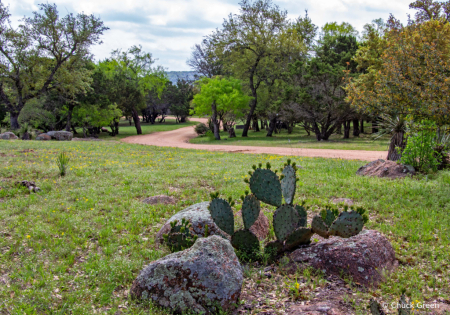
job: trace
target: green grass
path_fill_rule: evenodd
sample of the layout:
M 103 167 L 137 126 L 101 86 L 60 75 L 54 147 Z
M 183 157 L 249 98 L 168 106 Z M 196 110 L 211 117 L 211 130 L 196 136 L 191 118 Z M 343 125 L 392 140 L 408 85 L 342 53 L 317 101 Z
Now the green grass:
M 228 132 L 221 132 L 221 141 L 211 140 L 207 137 L 201 136 L 190 140 L 191 143 L 202 144 L 213 144 L 251 146 L 276 147 L 299 148 L 326 149 L 355 150 L 384 151 L 388 151 L 389 141 L 389 137 L 384 137 L 374 140 L 371 134 L 362 134 L 358 137 L 350 136 L 350 139 L 343 139 L 343 135 L 333 134 L 328 141 L 317 141 L 313 132 L 309 137 L 303 128 L 295 127 L 292 134 L 288 134 L 284 128 L 279 134 L 273 134 L 273 137 L 266 137 L 267 132 L 263 130 L 259 132 L 249 131 L 248 137 L 242 138 L 242 129 L 236 130 L 236 138 L 228 138 Z M 370 130 L 366 125 L 366 130 Z
M 175 119 L 166 119 L 165 122 L 161 123 L 156 122 L 155 124 L 141 122 L 142 135 L 149 134 L 156 132 L 169 131 L 189 126 L 193 126 L 199 123 L 190 121 L 183 123 L 176 123 Z M 107 133 L 102 132 L 99 136 L 100 139 L 109 140 L 119 140 L 126 137 L 137 135 L 136 130 L 134 123 L 130 126 L 128 120 L 121 120 L 119 126 L 119 134 L 114 137 L 111 136 Z M 77 135 L 73 135 L 76 137 L 83 137 L 82 130 L 80 129 L 76 131 L 80 133 Z M 107 129 L 110 130 L 109 126 Z
M 252 155 L 153 147 L 112 142 L 64 142 L 0 141 L 0 314 L 92 314 L 96 309 L 97 313 L 114 314 L 120 310 L 121 314 L 167 314 L 148 305 L 137 304 L 126 297 L 132 282 L 144 265 L 167 254 L 167 250 L 154 245 L 154 236 L 166 219 L 185 207 L 209 199 L 209 192 L 218 190 L 223 195 L 237 199 L 247 187 L 242 178 L 255 162 L 270 162 L 276 168 L 280 167 L 288 157 L 265 155 Z M 379 230 L 389 238 L 393 245 L 400 263 L 399 267 L 379 289 L 370 289 L 364 296 L 366 306 L 371 295 L 381 297 L 387 302 L 396 301 L 404 288 L 414 300 L 428 301 L 439 296 L 450 300 L 450 232 L 450 171 L 444 171 L 427 177 L 419 176 L 413 179 L 393 180 L 355 176 L 355 172 L 364 162 L 334 159 L 290 157 L 304 168 L 298 170 L 300 179 L 296 202 L 306 200 L 308 205 L 326 202 L 335 197 L 351 198 L 367 208 L 371 219 L 367 227 Z M 140 202 L 146 197 L 161 194 L 173 195 L 179 202 L 175 205 L 147 205 Z M 61 178 L 54 160 L 62 150 L 71 158 L 67 175 Z M 43 191 L 31 194 L 25 189 L 16 187 L 14 183 L 21 180 L 34 180 Z M 288 293 L 280 291 L 281 299 Z

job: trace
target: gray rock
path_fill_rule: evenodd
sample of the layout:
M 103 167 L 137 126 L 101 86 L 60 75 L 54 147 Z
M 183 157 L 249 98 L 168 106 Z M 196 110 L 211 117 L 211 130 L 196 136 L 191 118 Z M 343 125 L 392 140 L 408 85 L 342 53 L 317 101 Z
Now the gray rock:
M 54 136 L 57 131 L 48 131 L 46 134 L 53 138 L 54 138 Z
M 10 132 L 7 132 L 0 134 L 0 139 L 7 140 L 15 140 L 19 139 L 14 133 Z
M 298 249 L 291 253 L 290 257 L 294 262 L 303 266 L 307 265 L 333 275 L 340 276 L 343 271 L 345 276 L 350 276 L 354 282 L 367 286 L 376 285 L 383 281 L 382 270 L 389 271 L 393 270 L 397 265 L 393 248 L 387 238 L 377 231 L 373 230 L 363 230 L 359 235 L 348 238 L 333 237 L 329 239 L 323 240 L 308 247 Z
M 171 217 L 158 232 L 156 235 L 156 242 L 163 243 L 163 235 L 169 233 L 171 229 L 170 223 L 177 220 L 180 224 L 183 218 L 187 220 L 191 223 L 192 227 L 191 234 L 196 235 L 200 237 L 204 237 L 205 233 L 205 225 L 208 225 L 208 235 L 221 235 L 229 238 L 229 236 L 216 225 L 213 220 L 208 209 L 210 201 L 198 203 L 193 205 L 180 211 Z
M 73 137 L 73 136 L 72 132 L 62 131 L 56 131 L 53 136 L 56 140 L 61 141 L 71 141 Z
M 36 136 L 35 140 L 42 141 L 47 141 L 52 139 L 53 138 L 49 135 L 44 133 L 42 134 L 38 134 L 40 135 Z
M 217 310 L 229 311 L 233 309 L 240 296 L 243 279 L 242 268 L 230 242 L 218 236 L 211 236 L 207 238 L 199 238 L 191 248 L 172 254 L 153 262 L 143 269 L 132 285 L 130 292 L 131 297 L 146 300 L 151 300 L 158 305 L 169 309 L 173 312 L 192 312 L 206 314 L 216 313 Z

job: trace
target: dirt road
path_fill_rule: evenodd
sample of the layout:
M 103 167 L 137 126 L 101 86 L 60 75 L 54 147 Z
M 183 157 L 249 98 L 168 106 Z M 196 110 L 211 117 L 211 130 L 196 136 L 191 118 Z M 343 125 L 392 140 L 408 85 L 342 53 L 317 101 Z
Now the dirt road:
M 271 147 L 267 147 L 245 146 L 194 144 L 189 143 L 189 140 L 197 136 L 193 126 L 189 126 L 171 131 L 161 132 L 157 132 L 150 134 L 127 137 L 121 140 L 122 142 L 167 147 L 174 147 L 190 149 L 213 151 L 234 152 L 256 154 L 266 153 L 266 154 L 315 157 L 334 158 L 339 158 L 353 160 L 359 160 L 372 161 L 380 158 L 384 159 L 387 155 L 387 151 L 344 150 L 315 149 Z M 191 121 L 196 121 L 206 123 L 208 119 L 202 118 L 190 118 Z

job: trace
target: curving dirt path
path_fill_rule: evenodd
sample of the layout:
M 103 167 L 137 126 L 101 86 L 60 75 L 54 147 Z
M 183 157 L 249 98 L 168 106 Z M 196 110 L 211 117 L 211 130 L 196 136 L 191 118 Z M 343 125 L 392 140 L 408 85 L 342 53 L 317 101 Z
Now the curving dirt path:
M 256 154 L 266 154 L 315 157 L 334 158 L 339 158 L 343 159 L 371 161 L 379 159 L 383 159 L 387 156 L 387 151 L 344 150 L 318 149 L 295 148 L 269 147 L 245 146 L 221 145 L 193 144 L 188 141 L 196 136 L 193 125 L 170 131 L 151 133 L 153 134 L 132 136 L 124 138 L 121 141 L 128 143 L 168 147 L 174 147 L 190 149 L 213 151 L 234 152 Z M 207 118 L 190 118 L 191 121 L 196 121 L 206 123 Z

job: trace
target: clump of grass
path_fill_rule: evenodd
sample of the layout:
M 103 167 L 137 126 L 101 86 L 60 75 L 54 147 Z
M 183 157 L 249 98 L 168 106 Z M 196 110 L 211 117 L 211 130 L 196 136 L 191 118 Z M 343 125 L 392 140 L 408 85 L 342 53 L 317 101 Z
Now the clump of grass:
M 56 159 L 56 163 L 59 169 L 60 175 L 61 176 L 65 176 L 66 174 L 68 165 L 70 161 L 70 159 L 67 154 L 63 151 L 58 155 Z

